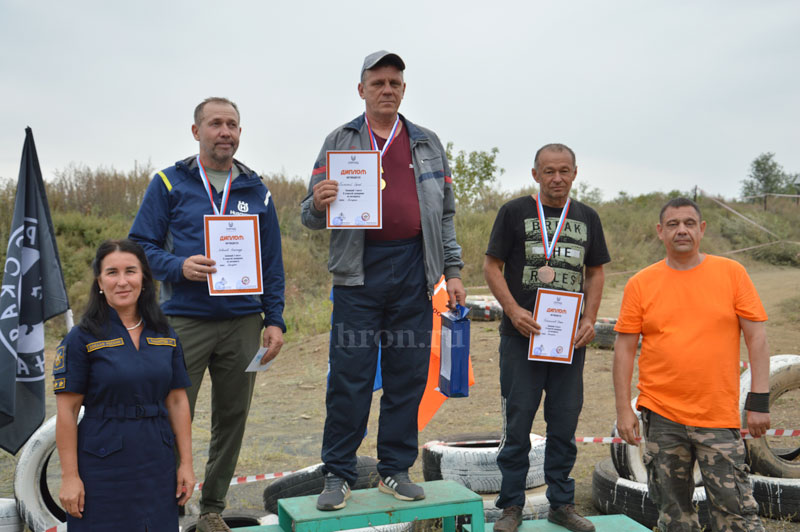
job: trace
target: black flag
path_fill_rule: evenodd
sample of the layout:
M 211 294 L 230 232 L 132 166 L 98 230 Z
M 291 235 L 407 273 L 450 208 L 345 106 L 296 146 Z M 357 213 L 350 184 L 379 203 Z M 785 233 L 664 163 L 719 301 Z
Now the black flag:
M 43 422 L 45 413 L 44 396 L 45 361 L 44 354 L 44 322 L 50 318 L 67 311 L 69 307 L 54 232 L 31 128 L 26 128 L 26 137 L 22 155 L 13 219 L 11 226 L 0 296 L 0 447 L 14 455 Z

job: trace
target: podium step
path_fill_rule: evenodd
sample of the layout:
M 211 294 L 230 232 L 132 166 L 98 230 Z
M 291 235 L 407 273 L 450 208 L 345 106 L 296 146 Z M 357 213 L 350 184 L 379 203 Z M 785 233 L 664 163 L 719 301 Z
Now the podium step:
M 619 514 L 619 515 L 586 516 L 595 526 L 597 532 L 650 532 L 649 528 L 645 527 L 627 516 Z M 567 529 L 558 525 L 551 523 L 545 519 L 523 521 L 521 526 L 518 529 L 519 532 L 563 532 Z M 494 523 L 485 525 L 485 531 L 489 532 L 494 530 Z M 463 530 L 468 531 L 474 531 L 471 525 L 464 525 Z
M 456 482 L 443 480 L 421 483 L 426 495 L 425 499 L 418 501 L 399 501 L 390 495 L 379 492 L 377 488 L 353 491 L 345 508 L 335 511 L 323 512 L 316 509 L 317 495 L 283 499 L 279 500 L 278 511 L 280 526 L 283 531 L 306 532 L 329 532 L 429 519 L 442 518 L 444 532 L 455 532 L 455 517 L 461 515 L 472 515 L 472 531 L 477 532 L 484 532 L 482 497 Z M 264 527 L 251 527 L 243 530 L 261 531 L 276 530 Z

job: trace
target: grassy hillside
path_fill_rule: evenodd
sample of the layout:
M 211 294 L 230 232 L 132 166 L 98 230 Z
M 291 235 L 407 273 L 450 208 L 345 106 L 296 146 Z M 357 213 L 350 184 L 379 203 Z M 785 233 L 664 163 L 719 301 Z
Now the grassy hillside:
M 149 166 L 124 173 L 113 170 L 70 167 L 46 185 L 71 304 L 77 320 L 83 311 L 91 281 L 90 263 L 98 244 L 108 238 L 120 238 L 126 235 L 153 170 Z M 278 211 L 281 228 L 286 276 L 286 320 L 291 340 L 327 330 L 330 310 L 328 299 L 330 276 L 327 271 L 328 235 L 326 231 L 309 231 L 300 224 L 299 205 L 306 193 L 306 182 L 273 174 L 265 177 Z M 707 198 L 698 199 L 708 226 L 702 248 L 709 253 L 722 254 L 779 240 L 795 242 L 769 245 L 731 255 L 742 262 L 757 261 L 800 267 L 800 207 L 793 200 L 775 198 L 765 212 L 762 204 L 733 203 L 731 207 L 777 235 L 771 235 Z M 681 194 L 677 191 L 669 194 L 654 193 L 635 197 L 624 195 L 609 201 L 590 204 L 600 213 L 612 259 L 606 270 L 610 274 L 638 269 L 663 258 L 663 248 L 655 233 L 659 209 L 669 198 Z M 483 286 L 482 262 L 497 207 L 510 198 L 533 192 L 530 188 L 514 194 L 492 193 L 489 200 L 473 211 L 460 209 L 456 217 L 457 232 L 466 265 L 462 273 L 466 287 Z M 15 182 L 0 183 L 0 241 L 7 242 L 14 201 Z M 63 320 L 55 320 L 50 328 L 51 336 L 58 337 L 64 332 Z M 800 299 L 788 306 L 800 307 Z M 4 259 L 5 247 L 3 243 L 0 258 Z

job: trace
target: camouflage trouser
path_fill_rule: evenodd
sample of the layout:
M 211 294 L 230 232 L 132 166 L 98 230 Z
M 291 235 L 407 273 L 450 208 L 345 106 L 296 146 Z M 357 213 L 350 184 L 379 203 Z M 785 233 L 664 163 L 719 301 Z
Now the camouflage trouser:
M 738 429 L 701 428 L 676 423 L 644 408 L 642 413 L 646 442 L 643 459 L 648 473 L 648 492 L 659 510 L 658 527 L 660 531 L 701 531 L 692 499 L 694 489 L 693 470 L 695 459 L 699 463 L 710 511 L 712 530 L 744 532 L 763 531 L 763 527 L 757 515 L 757 506 L 748 477 L 748 467 L 745 463 L 745 447 Z

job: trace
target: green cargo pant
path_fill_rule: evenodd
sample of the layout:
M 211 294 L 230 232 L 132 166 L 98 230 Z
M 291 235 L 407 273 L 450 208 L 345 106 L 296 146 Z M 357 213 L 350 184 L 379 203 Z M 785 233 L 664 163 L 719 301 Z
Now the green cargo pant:
M 765 531 L 757 515 L 757 506 L 748 477 L 749 468 L 745 463 L 745 447 L 738 429 L 693 427 L 676 423 L 645 408 L 642 413 L 646 442 L 643 458 L 648 474 L 648 489 L 650 497 L 659 509 L 658 530 L 666 532 L 688 531 L 697 532 L 701 530 L 696 512 L 691 500 L 694 489 L 693 471 L 694 461 L 698 460 L 711 516 L 711 528 L 715 531 L 754 532 Z
M 238 459 L 255 384 L 255 373 L 244 371 L 260 346 L 263 320 L 259 313 L 236 318 L 217 320 L 204 320 L 170 315 L 169 321 L 179 337 L 182 347 L 189 377 L 192 384 L 187 390 L 193 420 L 197 398 L 207 367 L 211 378 L 211 434 L 200 502 L 200 513 L 214 512 L 221 513 L 225 507 L 225 499 Z

